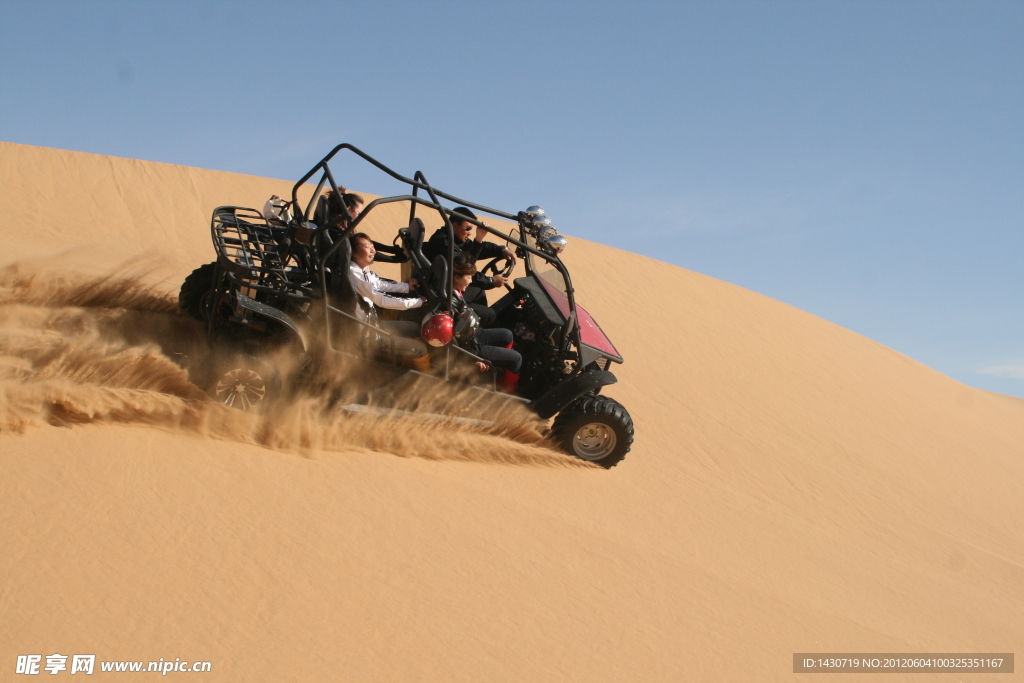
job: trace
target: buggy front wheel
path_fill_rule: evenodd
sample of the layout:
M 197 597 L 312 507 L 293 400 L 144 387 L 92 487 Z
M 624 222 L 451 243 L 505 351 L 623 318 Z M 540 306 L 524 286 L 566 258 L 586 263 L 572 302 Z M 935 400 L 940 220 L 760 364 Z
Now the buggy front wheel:
M 625 408 L 615 400 L 605 396 L 584 396 L 568 406 L 557 415 L 552 426 L 552 437 L 569 453 L 583 460 L 595 463 L 607 469 L 619 463 L 629 451 L 633 442 L 634 430 L 632 420 Z

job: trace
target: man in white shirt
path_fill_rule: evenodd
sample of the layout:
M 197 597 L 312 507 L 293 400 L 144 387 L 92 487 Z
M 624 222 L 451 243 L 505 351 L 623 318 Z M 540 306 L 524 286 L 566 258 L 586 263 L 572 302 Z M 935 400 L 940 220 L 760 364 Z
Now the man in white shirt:
M 356 294 L 364 299 L 372 311 L 374 307 L 402 310 L 421 307 L 427 300 L 422 297 L 398 297 L 389 295 L 396 293 L 408 293 L 418 285 L 413 278 L 409 284 L 382 279 L 370 269 L 375 257 L 375 249 L 371 238 L 364 233 L 356 233 L 350 237 L 353 246 L 350 270 L 350 278 Z M 378 321 L 382 328 L 389 333 L 407 337 L 418 337 L 421 329 L 417 323 L 408 321 Z

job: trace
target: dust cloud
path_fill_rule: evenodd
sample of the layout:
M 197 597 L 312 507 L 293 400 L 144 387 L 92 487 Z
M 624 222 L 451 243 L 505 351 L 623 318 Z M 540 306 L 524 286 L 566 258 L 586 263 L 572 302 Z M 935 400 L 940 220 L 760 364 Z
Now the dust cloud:
M 201 367 L 218 353 L 207 344 L 202 324 L 178 313 L 174 284 L 153 280 L 154 267 L 136 264 L 98 275 L 17 263 L 0 270 L 0 434 L 21 433 L 33 427 L 107 423 L 140 424 L 217 439 L 236 441 L 313 457 L 322 452 L 372 451 L 419 458 L 573 467 L 590 466 L 554 450 L 546 438 L 546 425 L 520 405 L 468 387 L 418 380 L 407 381 L 386 400 L 401 410 L 358 413 L 345 408 L 359 397 L 373 396 L 358 378 L 361 369 L 338 364 L 317 370 L 316 381 L 293 386 L 296 358 L 283 355 L 273 360 L 289 388 L 263 413 L 245 413 L 214 402 L 196 384 L 203 384 Z

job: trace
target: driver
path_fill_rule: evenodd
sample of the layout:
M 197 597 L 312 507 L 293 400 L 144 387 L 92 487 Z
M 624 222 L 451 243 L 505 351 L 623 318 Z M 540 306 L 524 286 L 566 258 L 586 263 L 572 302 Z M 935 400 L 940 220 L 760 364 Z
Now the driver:
M 455 239 L 454 248 L 454 256 L 465 255 L 474 261 L 504 257 L 515 263 L 515 254 L 511 249 L 492 242 L 483 241 L 487 233 L 485 229 L 467 221 L 460 220 L 459 215 L 475 220 L 476 216 L 468 207 L 457 207 L 452 211 L 451 220 Z M 489 277 L 476 271 L 470 284 L 463 293 L 465 302 L 478 314 L 482 327 L 489 327 L 496 320 L 496 313 L 488 307 L 485 291 L 506 284 L 506 278 L 499 274 Z M 447 259 L 449 248 L 447 228 L 442 225 L 422 247 L 425 256 L 432 261 L 439 255 Z M 470 240 L 470 234 L 475 226 L 475 236 Z

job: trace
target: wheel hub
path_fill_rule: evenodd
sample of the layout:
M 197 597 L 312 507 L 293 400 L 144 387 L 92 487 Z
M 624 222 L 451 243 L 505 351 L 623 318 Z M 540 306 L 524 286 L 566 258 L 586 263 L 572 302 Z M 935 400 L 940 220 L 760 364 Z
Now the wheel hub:
M 586 460 L 598 460 L 610 454 L 614 451 L 617 441 L 617 437 L 613 429 L 602 423 L 589 423 L 579 428 L 573 438 L 573 447 L 577 456 Z
M 219 381 L 215 389 L 216 399 L 227 406 L 244 410 L 250 410 L 264 399 L 267 389 L 265 380 L 259 373 L 247 368 L 237 368 L 224 374 Z

